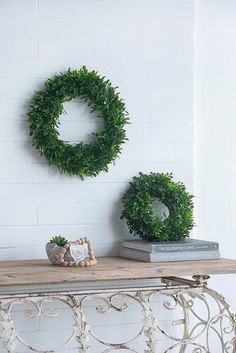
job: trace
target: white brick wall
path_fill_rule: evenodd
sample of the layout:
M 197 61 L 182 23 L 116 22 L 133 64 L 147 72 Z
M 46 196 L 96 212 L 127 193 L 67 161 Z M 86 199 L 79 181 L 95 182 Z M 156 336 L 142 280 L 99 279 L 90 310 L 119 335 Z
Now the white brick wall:
M 0 172 L 1 242 L 1 247 L 14 246 L 32 247 L 31 257 L 44 256 L 44 250 L 37 252 L 36 247 L 43 249 L 45 243 L 56 231 L 61 233 L 60 226 L 68 238 L 78 237 L 87 229 L 87 234 L 97 243 L 104 242 L 104 250 L 97 255 L 107 254 L 114 241 L 118 242 L 128 235 L 127 229 L 120 220 L 120 197 L 126 189 L 129 180 L 140 171 L 173 171 L 175 178 L 183 181 L 191 190 L 192 182 L 192 126 L 193 5 L 192 1 L 88 1 L 39 0 L 41 1 L 4 1 L 0 6 L 0 31 L 1 35 L 0 58 L 0 101 L 1 105 L 0 118 L 1 123 L 0 136 Z M 56 168 L 48 166 L 46 161 L 31 146 L 25 114 L 34 90 L 41 87 L 45 79 L 69 67 L 78 68 L 85 64 L 96 69 L 103 75 L 111 79 L 114 85 L 118 85 L 122 96 L 125 100 L 132 124 L 126 128 L 129 141 L 123 148 L 123 152 L 115 166 L 110 166 L 109 173 L 102 173 L 96 178 L 88 178 L 83 182 L 77 178 L 59 174 Z M 69 117 L 62 118 L 61 135 L 72 140 L 87 139 L 89 133 L 100 128 L 94 117 L 87 117 L 87 107 L 76 101 L 66 105 Z M 14 258 L 16 253 L 9 249 L 0 252 L 5 257 Z M 24 258 L 27 252 L 22 249 L 20 257 Z M 99 236 L 95 226 L 91 228 L 90 224 L 98 224 Z M 4 237 L 4 234 L 11 234 L 11 239 Z
M 120 198 L 132 177 L 142 171 L 173 172 L 175 179 L 183 181 L 191 192 L 192 187 L 193 147 L 193 33 L 194 15 L 193 0 L 49 0 L 5 0 L 0 3 L 0 189 L 0 259 L 29 258 L 45 257 L 44 244 L 52 235 L 61 233 L 71 240 L 85 234 L 93 239 L 97 255 L 115 254 L 120 241 L 128 236 L 127 226 L 120 219 Z M 87 178 L 84 182 L 78 178 L 59 174 L 56 168 L 48 166 L 31 145 L 25 116 L 28 104 L 35 90 L 41 87 L 45 79 L 69 68 L 79 68 L 85 64 L 90 69 L 96 69 L 118 86 L 130 114 L 131 125 L 126 128 L 129 142 L 124 145 L 122 153 L 115 166 L 111 165 L 108 173 L 102 173 L 96 178 Z M 86 108 L 77 102 L 67 104 L 68 118 L 63 117 L 61 131 L 70 139 L 86 139 L 89 133 L 100 128 L 95 119 L 86 115 Z M 59 336 L 57 331 L 49 335 Z M 30 328 L 37 331 L 39 327 Z

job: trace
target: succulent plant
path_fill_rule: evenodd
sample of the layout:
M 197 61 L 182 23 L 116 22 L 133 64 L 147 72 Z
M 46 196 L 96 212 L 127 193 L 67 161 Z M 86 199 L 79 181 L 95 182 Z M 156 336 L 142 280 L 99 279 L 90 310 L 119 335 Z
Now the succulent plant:
M 59 246 L 63 246 L 68 243 L 68 239 L 67 241 L 63 236 L 58 235 L 53 237 L 52 237 L 50 241 L 50 243 L 54 243 Z

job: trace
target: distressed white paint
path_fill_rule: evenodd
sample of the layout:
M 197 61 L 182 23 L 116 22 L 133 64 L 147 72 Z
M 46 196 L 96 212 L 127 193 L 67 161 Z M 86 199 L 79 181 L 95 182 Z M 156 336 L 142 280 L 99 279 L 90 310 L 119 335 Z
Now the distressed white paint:
M 192 352 L 213 352 L 220 350 L 225 353 L 235 351 L 235 317 L 228 304 L 221 295 L 191 280 L 187 286 L 185 280 L 182 284 L 182 278 L 176 279 L 176 284 L 170 284 L 166 287 L 143 288 L 126 290 L 122 289 L 109 292 L 109 290 L 87 293 L 83 290 L 78 294 L 68 291 L 63 293 L 57 292 L 50 295 L 46 293 L 42 296 L 35 295 L 31 296 L 22 295 L 5 298 L 0 296 L 0 316 L 2 324 L 0 328 L 0 342 L 9 353 L 13 353 L 22 346 L 38 353 L 64 351 L 64 348 L 77 350 L 82 353 L 123 351 L 151 353 L 179 351 L 183 353 L 192 348 Z M 62 322 L 62 315 L 64 320 L 62 326 L 56 327 L 61 336 L 56 339 L 49 330 L 55 321 Z M 44 331 L 40 332 L 44 339 L 41 343 L 37 338 L 37 332 L 44 322 Z M 21 332 L 22 320 L 31 330 L 26 335 Z M 166 321 L 168 316 L 172 318 L 170 322 Z M 13 312 L 16 307 L 22 310 Z M 140 316 L 144 317 L 141 324 Z M 111 332 L 115 329 L 116 334 Z

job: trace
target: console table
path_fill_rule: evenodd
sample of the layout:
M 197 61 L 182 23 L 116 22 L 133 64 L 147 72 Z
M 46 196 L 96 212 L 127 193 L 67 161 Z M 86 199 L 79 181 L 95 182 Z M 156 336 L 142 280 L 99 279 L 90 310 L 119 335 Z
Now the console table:
M 236 353 L 236 316 L 225 299 L 218 293 L 207 286 L 209 275 L 236 273 L 236 260 L 224 259 L 217 260 L 157 263 L 146 263 L 115 257 L 98 258 L 98 263 L 95 267 L 85 268 L 68 268 L 52 265 L 46 260 L 8 261 L 0 262 L 0 352 L 16 353 L 18 341 L 31 351 L 43 353 L 53 353 L 65 349 L 72 340 L 76 342 L 76 351 L 80 353 L 91 352 L 90 345 L 91 339 L 102 347 L 96 353 L 122 352 L 149 353 L 189 353 Z M 58 346 L 43 348 L 38 347 L 25 341 L 15 324 L 12 314 L 15 305 L 21 304 L 33 306 L 34 309 L 26 310 L 24 314 L 36 320 L 43 316 L 56 320 L 57 312 L 52 310 L 54 301 L 60 302 L 71 309 L 73 316 L 73 322 L 71 334 L 67 341 Z M 88 300 L 99 300 L 100 304 L 96 306 L 94 314 L 99 313 L 102 321 L 108 312 L 121 313 L 128 312 L 130 303 L 134 303 L 142 313 L 143 317 L 140 330 L 128 341 L 110 342 L 110 338 L 105 339 L 98 336 L 94 331 L 91 323 L 86 316 L 84 308 Z M 166 328 L 161 325 L 163 318 L 163 312 L 173 312 L 178 310 L 180 316 L 172 320 L 172 326 L 182 327 L 181 336 L 173 334 Z M 153 307 L 153 297 L 161 299 L 161 311 L 160 318 Z M 160 337 L 164 337 L 169 344 L 163 352 L 159 345 Z M 217 340 L 217 352 L 211 345 L 210 336 L 214 336 L 214 344 Z M 190 275 L 191 279 L 181 278 Z M 47 308 L 50 303 L 51 309 Z

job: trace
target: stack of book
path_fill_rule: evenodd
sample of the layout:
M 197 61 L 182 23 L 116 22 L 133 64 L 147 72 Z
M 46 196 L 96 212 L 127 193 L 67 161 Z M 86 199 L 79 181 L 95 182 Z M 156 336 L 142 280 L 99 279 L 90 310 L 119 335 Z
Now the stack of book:
M 127 240 L 123 242 L 120 251 L 120 256 L 136 260 L 150 262 L 158 262 L 179 261 L 202 260 L 206 260 L 219 259 L 220 257 L 219 245 L 217 242 L 195 239 L 188 238 L 183 240 L 178 241 L 164 242 L 151 242 L 140 240 Z

